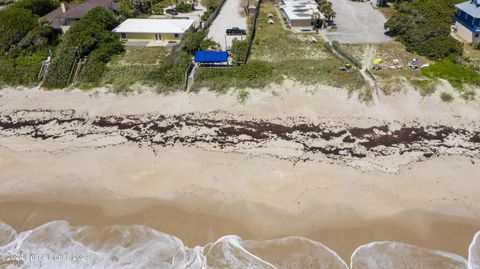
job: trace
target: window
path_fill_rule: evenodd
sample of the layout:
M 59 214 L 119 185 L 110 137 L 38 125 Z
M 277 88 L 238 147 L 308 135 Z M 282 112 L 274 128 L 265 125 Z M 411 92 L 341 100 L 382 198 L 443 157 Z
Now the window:
M 120 35 L 121 39 L 127 39 L 126 33 L 121 33 Z
M 174 34 L 175 39 L 176 38 L 179 38 L 180 36 L 180 34 Z
M 474 36 L 476 38 L 478 38 L 480 35 L 480 33 L 475 33 Z

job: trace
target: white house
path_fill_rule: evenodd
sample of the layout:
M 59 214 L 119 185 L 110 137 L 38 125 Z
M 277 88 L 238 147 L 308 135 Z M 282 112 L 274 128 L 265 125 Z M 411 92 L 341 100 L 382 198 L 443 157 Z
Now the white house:
M 186 19 L 127 19 L 112 31 L 120 35 L 120 39 L 124 41 L 126 45 L 166 46 L 166 45 L 179 43 L 183 34 L 188 30 L 193 28 L 194 20 Z
M 314 16 L 319 16 L 320 19 L 324 19 L 323 15 L 319 12 L 318 8 L 318 4 L 313 0 L 279 0 L 279 6 L 282 11 L 290 27 L 295 28 L 307 28 L 311 29 Z

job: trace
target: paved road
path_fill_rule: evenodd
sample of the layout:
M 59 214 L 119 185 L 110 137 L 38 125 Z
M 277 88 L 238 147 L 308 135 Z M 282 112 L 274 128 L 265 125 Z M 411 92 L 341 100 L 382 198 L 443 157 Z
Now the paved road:
M 391 38 L 385 35 L 384 24 L 386 21 L 385 17 L 379 11 L 374 9 L 369 2 L 357 2 L 350 0 L 331 0 L 334 9 L 337 15 L 335 19 L 338 28 L 336 32 L 328 32 L 325 30 L 320 31 L 327 40 L 331 41 L 336 40 L 342 43 L 383 43 L 391 41 Z
M 222 49 L 228 49 L 231 47 L 233 38 L 237 38 L 240 39 L 240 36 L 225 36 L 226 29 L 234 27 L 239 27 L 243 29 L 247 29 L 247 17 L 243 15 L 244 13 L 241 6 L 241 0 L 227 0 L 220 11 L 219 15 L 217 17 L 213 22 L 209 29 L 208 37 L 219 43 Z M 244 35 L 243 38 L 247 38 Z

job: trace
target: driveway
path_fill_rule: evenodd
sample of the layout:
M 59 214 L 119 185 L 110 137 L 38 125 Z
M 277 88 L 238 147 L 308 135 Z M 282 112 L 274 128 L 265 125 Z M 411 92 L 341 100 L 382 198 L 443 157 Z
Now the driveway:
M 329 0 L 333 3 L 333 8 L 336 13 L 335 22 L 337 26 L 337 32 L 328 32 L 322 29 L 321 33 L 327 41 L 332 41 L 336 40 L 342 43 L 385 43 L 391 41 L 391 38 L 385 35 L 384 23 L 387 22 L 385 18 L 381 13 L 381 12 L 373 8 L 369 2 L 358 2 L 350 0 Z
M 241 5 L 241 0 L 226 0 L 223 6 L 218 15 L 209 28 L 208 37 L 219 43 L 222 49 L 226 50 L 230 48 L 232 44 L 232 40 L 235 38 L 240 39 L 244 39 L 248 36 L 227 36 L 226 31 L 228 28 L 237 27 L 244 29 L 247 29 L 247 16 L 244 15 L 243 9 Z
M 186 13 L 180 13 L 177 15 L 173 16 L 168 14 L 160 15 L 152 15 L 148 18 L 153 19 L 157 19 L 182 18 L 195 20 L 194 21 L 195 28 L 196 27 L 200 26 L 201 18 L 203 14 L 207 9 L 208 8 L 204 7 L 199 3 L 198 4 L 193 11 Z M 176 7 L 169 6 L 164 9 L 174 8 Z

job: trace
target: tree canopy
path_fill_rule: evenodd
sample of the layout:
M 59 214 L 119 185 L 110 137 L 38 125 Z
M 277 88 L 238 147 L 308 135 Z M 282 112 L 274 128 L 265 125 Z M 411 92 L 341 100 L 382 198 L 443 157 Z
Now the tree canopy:
M 10 7 L 0 12 L 0 49 L 4 52 L 8 51 L 12 45 L 16 44 L 31 30 L 37 25 L 37 17 L 29 10 L 22 8 Z
M 26 9 L 31 10 L 33 14 L 40 16 L 40 17 L 45 15 L 56 8 L 58 4 L 58 0 L 19 0 L 14 3 L 15 8 L 16 7 L 22 8 Z
M 456 56 L 462 54 L 462 47 L 460 43 L 450 36 L 450 26 L 453 21 L 453 17 L 455 10 L 455 4 L 462 0 L 413 0 L 411 1 L 403 1 L 396 5 L 397 12 L 386 22 L 385 27 L 392 36 L 398 36 L 400 41 L 404 43 L 408 51 L 413 51 L 432 59 L 441 59 Z
M 62 41 L 56 51 L 56 54 L 48 72 L 44 85 L 48 87 L 61 88 L 67 86 L 70 73 L 77 57 L 83 58 L 88 57 L 87 64 L 82 70 L 80 79 L 84 82 L 89 83 L 94 83 L 100 78 L 104 70 L 106 64 L 112 56 L 123 51 L 123 47 L 117 36 L 110 31 L 119 23 L 116 16 L 110 11 L 102 7 L 98 7 L 93 9 L 85 16 L 70 27 L 69 31 L 64 34 Z

